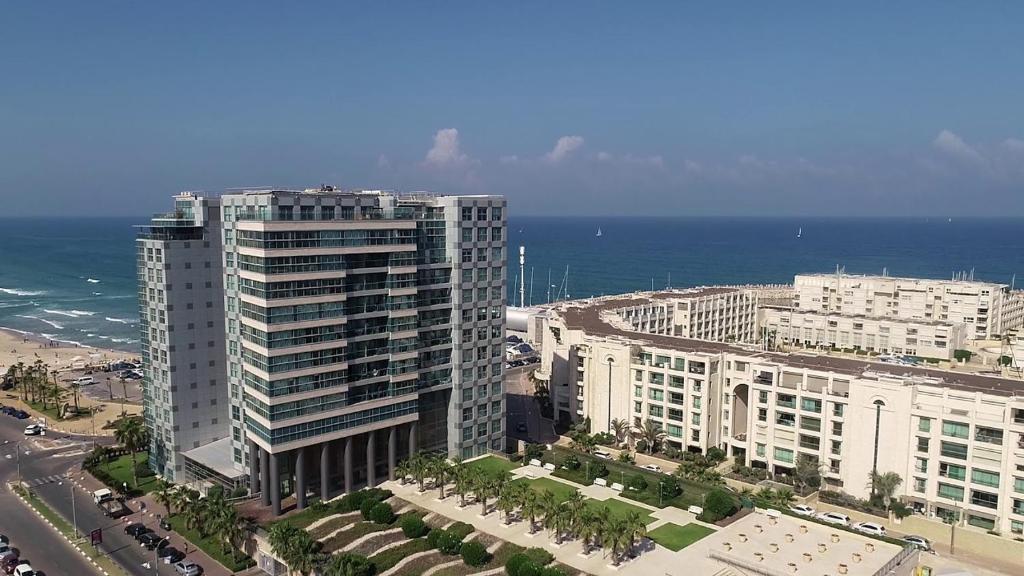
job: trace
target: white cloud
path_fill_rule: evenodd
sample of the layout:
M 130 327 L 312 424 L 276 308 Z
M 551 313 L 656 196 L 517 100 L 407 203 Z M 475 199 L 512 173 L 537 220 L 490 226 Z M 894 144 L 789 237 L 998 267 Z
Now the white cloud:
M 564 136 L 559 138 L 554 147 L 550 152 L 545 155 L 545 160 L 551 163 L 558 163 L 564 160 L 576 150 L 583 146 L 585 140 L 580 136 Z
M 424 165 L 436 167 L 458 167 L 469 163 L 469 157 L 460 150 L 459 135 L 457 128 L 445 128 L 437 131 L 434 137 L 434 143 L 432 147 L 427 153 L 424 161 Z
M 502 164 L 515 164 L 519 162 L 519 157 L 516 155 L 506 155 L 499 158 L 499 162 Z
M 984 164 L 985 160 L 981 154 L 973 147 L 968 144 L 961 138 L 953 132 L 943 129 L 931 144 L 939 151 L 953 157 L 976 164 Z
M 1011 151 L 1011 152 L 1018 153 L 1024 152 L 1024 141 L 1014 138 L 1007 138 L 1003 143 L 1004 147 Z
M 606 152 L 602 151 L 597 154 L 597 159 L 602 162 L 606 162 L 612 160 L 612 155 Z

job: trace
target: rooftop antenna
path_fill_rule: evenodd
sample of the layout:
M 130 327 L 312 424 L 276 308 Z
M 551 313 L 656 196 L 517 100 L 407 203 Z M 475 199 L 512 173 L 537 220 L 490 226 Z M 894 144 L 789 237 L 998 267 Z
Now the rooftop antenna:
M 534 281 L 534 276 L 535 268 L 531 267 L 530 287 L 529 294 L 529 305 L 532 306 L 532 297 Z
M 525 250 L 525 246 L 519 246 L 519 285 L 520 307 L 525 307 Z

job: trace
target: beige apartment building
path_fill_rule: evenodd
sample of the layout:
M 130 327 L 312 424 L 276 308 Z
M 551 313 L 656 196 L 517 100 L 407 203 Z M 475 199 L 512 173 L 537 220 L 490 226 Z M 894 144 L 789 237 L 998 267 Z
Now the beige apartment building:
M 648 298 L 639 304 L 618 309 L 613 312 L 621 321 L 622 325 L 631 327 L 634 331 L 708 340 L 751 343 L 756 341 L 758 336 L 757 327 L 758 296 L 755 290 L 724 287 L 712 287 L 647 293 Z
M 885 354 L 903 354 L 927 358 L 946 360 L 953 359 L 955 350 L 964 348 L 967 338 L 967 328 L 965 324 L 924 320 L 848 315 L 774 306 L 762 306 L 759 310 L 759 325 L 763 328 L 762 337 L 776 343 L 793 343 L 801 346 L 833 348 L 874 352 Z
M 801 456 L 816 459 L 827 485 L 859 497 L 867 497 L 870 471 L 897 472 L 904 480 L 898 492 L 922 514 L 932 516 L 958 515 L 962 524 L 1009 534 L 1024 533 L 1024 381 L 834 357 L 768 352 L 755 347 L 639 332 L 621 325 L 618 311 L 642 308 L 649 294 L 563 303 L 536 315 L 534 337 L 542 340 L 543 360 L 536 376 L 549 384 L 558 417 L 575 421 L 590 416 L 593 432 L 608 431 L 611 419 L 624 419 L 636 425 L 651 419 L 665 430 L 666 442 L 682 450 L 705 451 L 714 445 L 723 449 L 738 462 L 785 475 Z
M 1012 292 L 1009 285 L 969 280 L 946 280 L 864 275 L 839 274 L 803 274 L 795 276 L 793 307 L 800 310 L 835 315 L 874 317 L 907 320 L 924 320 L 949 323 L 964 323 L 967 327 L 966 338 L 971 339 L 989 339 L 1024 326 L 1024 301 L 1019 292 Z

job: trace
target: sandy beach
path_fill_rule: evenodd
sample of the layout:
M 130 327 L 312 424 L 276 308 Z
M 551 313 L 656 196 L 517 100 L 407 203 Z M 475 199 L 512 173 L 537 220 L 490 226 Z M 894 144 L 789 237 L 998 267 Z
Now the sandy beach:
M 32 335 L 27 335 L 5 329 L 0 329 L 0 375 L 5 374 L 9 367 L 22 361 L 28 367 L 38 359 L 49 365 L 50 369 L 61 371 L 84 367 L 88 365 L 98 365 L 122 359 L 134 359 L 140 356 L 136 353 L 109 349 L 86 347 L 78 347 L 55 341 L 56 346 L 51 345 L 51 341 Z

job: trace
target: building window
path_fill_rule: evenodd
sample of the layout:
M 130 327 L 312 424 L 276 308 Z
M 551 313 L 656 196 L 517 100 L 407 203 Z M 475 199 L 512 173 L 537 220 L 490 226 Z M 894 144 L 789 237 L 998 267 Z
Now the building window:
M 793 450 L 783 448 L 776 447 L 774 450 L 774 459 L 783 462 L 790 463 L 794 463 L 794 454 Z
M 1003 440 L 1003 434 L 1002 430 L 987 427 L 977 426 L 975 432 L 975 441 L 997 445 L 1001 445 Z
M 965 480 L 966 476 L 966 469 L 964 466 L 940 462 L 939 465 L 939 476 L 961 481 Z
M 969 437 L 969 424 L 949 421 L 944 420 L 942 423 L 942 435 L 951 437 L 965 439 Z
M 922 478 L 916 478 L 916 476 L 913 480 L 913 490 L 918 493 L 924 493 L 926 489 L 926 480 Z
M 919 419 L 918 426 L 918 430 L 925 433 L 930 432 L 931 426 L 931 419 L 923 417 Z
M 756 455 L 760 457 L 764 457 L 766 452 L 766 445 L 762 443 L 755 443 L 755 451 Z
M 795 425 L 795 415 L 786 413 L 776 413 L 776 424 L 781 426 L 794 427 Z
M 968 447 L 963 444 L 942 441 L 940 444 L 940 454 L 943 456 L 963 460 L 967 460 Z
M 923 452 L 927 453 L 929 450 L 930 442 L 929 438 L 923 437 L 917 437 L 917 452 Z
M 977 469 L 972 469 L 971 474 L 971 481 L 976 484 L 997 488 L 999 487 L 1000 477 L 999 473 L 986 471 Z
M 964 500 L 964 489 L 965 488 L 942 483 L 938 483 L 938 496 L 959 502 Z
M 988 531 L 994 530 L 995 526 L 994 520 L 980 516 L 968 515 L 967 522 L 969 525 L 984 529 Z
M 816 413 L 821 413 L 821 401 L 816 399 L 808 398 L 801 398 L 801 409 L 805 411 Z

